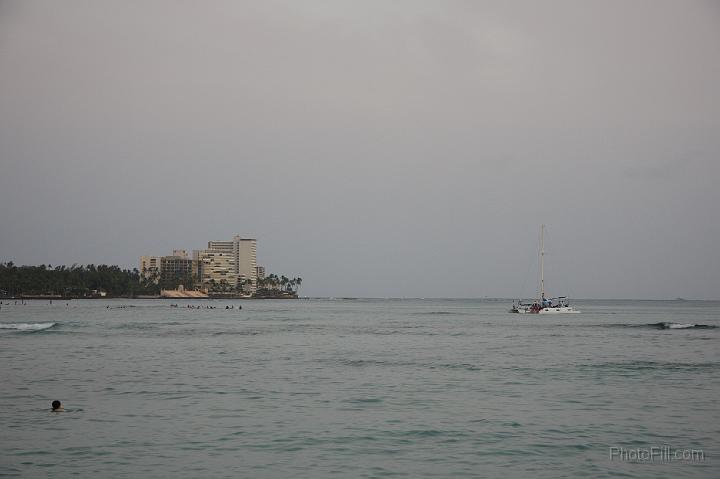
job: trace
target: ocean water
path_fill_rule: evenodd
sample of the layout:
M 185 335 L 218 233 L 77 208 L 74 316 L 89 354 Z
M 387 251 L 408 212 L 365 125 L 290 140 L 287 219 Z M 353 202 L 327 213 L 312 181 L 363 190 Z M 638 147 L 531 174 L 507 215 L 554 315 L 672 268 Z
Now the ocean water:
M 32 301 L 25 306 L 4 300 L 0 313 L 0 477 L 233 477 L 266 478 L 405 477 L 412 478 L 489 477 L 720 477 L 720 303 L 687 301 L 575 301 L 584 314 L 553 316 L 507 314 L 510 300 L 307 300 L 291 301 L 225 301 L 99 300 L 60 302 Z M 611 447 L 631 451 L 654 448 L 702 451 L 704 457 L 638 459 L 627 452 L 625 458 L 611 457 Z M 49 413 L 51 400 L 60 399 L 67 409 L 62 413 Z

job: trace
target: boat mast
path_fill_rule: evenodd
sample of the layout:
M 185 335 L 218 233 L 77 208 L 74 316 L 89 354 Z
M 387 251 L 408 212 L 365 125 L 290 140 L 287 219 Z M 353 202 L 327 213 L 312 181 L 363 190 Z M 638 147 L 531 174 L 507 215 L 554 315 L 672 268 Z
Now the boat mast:
M 544 300 L 545 296 L 544 291 L 544 229 L 545 227 L 543 223 L 541 226 L 540 251 L 540 292 L 541 294 L 540 301 Z

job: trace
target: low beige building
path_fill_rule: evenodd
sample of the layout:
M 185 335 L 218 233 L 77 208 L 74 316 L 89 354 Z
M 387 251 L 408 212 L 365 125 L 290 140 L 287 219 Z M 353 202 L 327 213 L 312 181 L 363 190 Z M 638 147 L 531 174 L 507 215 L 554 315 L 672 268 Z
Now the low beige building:
M 161 256 L 140 256 L 140 267 L 139 269 L 141 278 L 145 280 L 152 279 L 156 283 L 158 283 L 160 279 L 161 269 Z
M 177 290 L 161 290 L 160 296 L 164 298 L 192 298 L 197 299 L 208 298 L 208 294 L 204 291 L 184 290 L 183 286 L 179 286 Z

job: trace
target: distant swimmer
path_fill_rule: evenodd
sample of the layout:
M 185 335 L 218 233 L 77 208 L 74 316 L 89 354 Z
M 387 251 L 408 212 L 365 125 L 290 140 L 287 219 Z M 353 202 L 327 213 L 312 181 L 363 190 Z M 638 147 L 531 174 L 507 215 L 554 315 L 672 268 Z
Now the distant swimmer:
M 63 412 L 65 411 L 64 408 L 59 400 L 54 400 L 51 405 L 52 407 L 52 412 Z

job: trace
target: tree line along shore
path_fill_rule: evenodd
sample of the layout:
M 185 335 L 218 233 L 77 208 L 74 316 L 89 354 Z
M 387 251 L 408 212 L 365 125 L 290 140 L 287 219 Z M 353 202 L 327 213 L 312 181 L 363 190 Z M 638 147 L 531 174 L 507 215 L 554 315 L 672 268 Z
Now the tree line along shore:
M 194 277 L 166 275 L 156 281 L 143 279 L 138 269 L 123 269 L 116 265 L 61 265 L 17 266 L 12 262 L 0 263 L 0 297 L 6 298 L 49 299 L 59 298 L 68 299 L 101 298 L 159 298 L 162 290 L 176 290 L 181 285 L 186 291 L 196 288 Z M 301 278 L 288 278 L 272 274 L 258 281 L 256 291 L 249 296 L 241 290 L 233 291 L 226 288 L 214 287 L 207 292 L 210 298 L 226 298 L 243 297 L 275 299 L 292 299 L 297 298 L 298 289 L 302 282 Z

